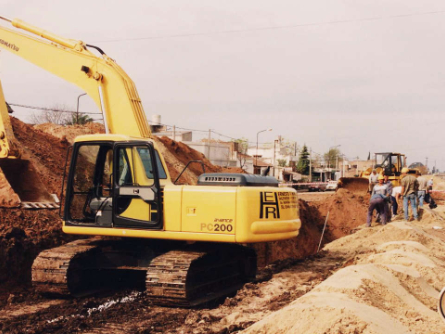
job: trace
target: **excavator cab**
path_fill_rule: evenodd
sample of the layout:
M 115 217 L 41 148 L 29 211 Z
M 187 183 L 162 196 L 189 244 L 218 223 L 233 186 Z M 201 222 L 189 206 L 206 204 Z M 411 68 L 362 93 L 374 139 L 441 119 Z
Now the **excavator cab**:
M 68 181 L 69 187 L 66 194 L 65 223 L 68 226 L 115 227 L 158 229 L 163 228 L 162 215 L 162 193 L 159 179 L 167 179 L 167 175 L 157 152 L 149 141 L 132 141 L 128 142 L 108 141 L 92 143 L 80 141 L 74 145 L 72 160 Z

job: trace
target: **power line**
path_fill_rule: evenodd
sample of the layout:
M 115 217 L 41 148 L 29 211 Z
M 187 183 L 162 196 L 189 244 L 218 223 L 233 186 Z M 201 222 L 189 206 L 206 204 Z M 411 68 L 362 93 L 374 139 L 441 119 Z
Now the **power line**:
M 77 111 L 73 111 L 60 109 L 49 108 L 33 106 L 19 104 L 11 103 L 7 103 L 11 106 L 19 107 L 37 110 L 42 111 L 47 111 L 62 112 L 73 113 L 77 113 Z M 93 114 L 102 115 L 102 113 L 92 112 L 81 112 L 79 111 L 80 114 Z
M 403 14 L 384 16 L 379 16 L 366 18 L 354 19 L 337 20 L 322 22 L 305 23 L 299 24 L 279 26 L 270 26 L 254 28 L 238 29 L 207 32 L 198 33 L 176 34 L 171 35 L 157 36 L 134 38 L 130 38 L 107 40 L 96 41 L 93 43 L 108 43 L 128 41 L 153 40 L 160 39 L 179 38 L 186 37 L 205 36 L 219 34 L 233 34 L 246 32 L 250 32 L 272 30 L 280 30 L 314 26 L 318 26 L 340 24 L 382 20 L 386 19 L 403 18 L 416 16 L 420 16 L 437 14 L 441 14 L 445 13 L 445 10 L 436 11 L 422 12 L 407 14 Z

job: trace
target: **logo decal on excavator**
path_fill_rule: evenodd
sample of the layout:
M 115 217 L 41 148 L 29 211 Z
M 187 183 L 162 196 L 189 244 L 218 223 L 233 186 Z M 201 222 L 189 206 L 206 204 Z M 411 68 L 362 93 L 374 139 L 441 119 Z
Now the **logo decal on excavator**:
M 19 47 L 18 47 L 14 44 L 12 44 L 2 39 L 0 39 L 0 44 L 2 44 L 7 47 L 17 52 L 19 51 Z
M 278 200 L 277 193 L 271 192 L 260 192 L 260 219 L 268 219 L 270 215 L 275 219 L 279 219 L 280 217 L 279 205 Z

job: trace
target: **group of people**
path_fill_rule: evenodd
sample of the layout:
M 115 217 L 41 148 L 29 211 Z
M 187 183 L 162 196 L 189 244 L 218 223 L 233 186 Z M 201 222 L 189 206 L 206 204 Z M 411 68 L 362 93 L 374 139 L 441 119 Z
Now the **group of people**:
M 378 175 L 374 169 L 369 178 L 369 189 L 371 196 L 368 212 L 367 221 L 367 226 L 370 227 L 374 210 L 377 210 L 377 219 L 384 225 L 397 215 L 400 199 L 403 198 L 403 209 L 405 221 L 409 220 L 408 206 L 410 202 L 414 219 L 419 220 L 419 212 L 418 208 L 423 208 L 424 202 L 429 203 L 431 209 L 437 207 L 430 195 L 433 184 L 433 178 L 428 180 L 426 176 L 421 176 L 420 172 L 415 175 L 409 173 L 409 168 L 403 168 L 401 172 L 401 185 L 394 187 L 387 175 Z M 392 215 L 390 208 L 392 206 Z

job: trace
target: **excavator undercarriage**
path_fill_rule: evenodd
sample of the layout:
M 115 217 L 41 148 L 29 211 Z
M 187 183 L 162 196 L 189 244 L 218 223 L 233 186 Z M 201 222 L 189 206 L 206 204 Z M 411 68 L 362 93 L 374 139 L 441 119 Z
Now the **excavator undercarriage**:
M 244 283 L 253 279 L 256 274 L 256 255 L 252 249 L 237 245 L 210 245 L 203 243 L 191 245 L 142 240 L 106 240 L 96 239 L 78 240 L 63 246 L 43 251 L 34 262 L 32 269 L 32 281 L 37 291 L 47 294 L 80 296 L 93 293 L 103 289 L 121 287 L 145 290 L 147 294 L 157 305 L 190 307 L 223 297 L 239 289 Z

